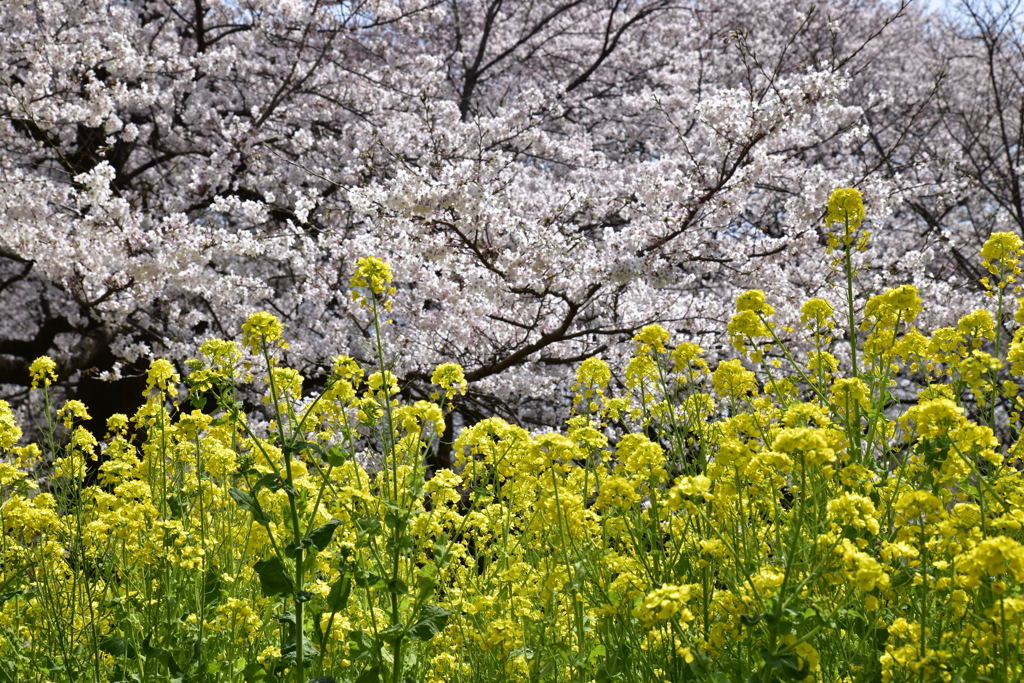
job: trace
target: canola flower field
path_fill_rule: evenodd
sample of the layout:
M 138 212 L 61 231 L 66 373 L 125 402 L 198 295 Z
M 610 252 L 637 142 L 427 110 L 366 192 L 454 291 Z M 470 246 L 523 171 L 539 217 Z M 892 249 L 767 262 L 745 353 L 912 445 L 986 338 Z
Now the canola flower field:
M 855 312 L 853 253 L 867 244 L 860 194 L 838 189 L 829 202 L 830 247 L 849 299 L 841 317 L 821 298 L 804 303 L 801 330 L 778 329 L 767 295 L 755 290 L 740 296 L 728 332 L 739 357 L 710 368 L 696 344 L 670 345 L 669 332 L 656 325 L 641 328 L 617 397 L 608 364 L 592 358 L 578 367 L 573 414 L 562 431 L 536 435 L 494 417 L 466 427 L 455 438 L 456 468 L 427 473 L 424 456 L 443 434 L 445 413 L 467 388 L 460 367 L 443 363 L 434 374 L 435 401 L 404 402 L 383 341 L 392 290 L 389 265 L 375 258 L 360 259 L 351 288 L 376 336 L 374 367 L 338 356 L 326 391 L 303 396 L 300 373 L 283 365 L 284 331 L 275 317 L 259 312 L 243 326 L 241 342 L 215 339 L 202 344 L 184 379 L 164 360 L 150 366 L 146 404 L 133 416 L 115 415 L 101 444 L 83 426 L 89 408 L 74 400 L 51 406 L 55 362 L 43 356 L 32 365 L 35 397 L 47 418 L 39 444 L 27 444 L 8 404 L 0 402 L 0 681 L 448 682 L 875 681 L 1020 681 L 1024 675 L 1024 531 L 1018 376 L 1024 374 L 1024 311 L 1015 298 L 1024 242 L 1010 233 L 994 233 L 983 248 L 991 305 L 927 335 L 911 326 L 924 305 L 911 285 L 880 293 Z M 891 394 L 896 377 L 913 378 L 921 390 L 905 403 Z M 269 423 L 246 411 L 242 395 L 262 395 Z M 843 372 L 831 351 L 848 343 L 849 367 Z

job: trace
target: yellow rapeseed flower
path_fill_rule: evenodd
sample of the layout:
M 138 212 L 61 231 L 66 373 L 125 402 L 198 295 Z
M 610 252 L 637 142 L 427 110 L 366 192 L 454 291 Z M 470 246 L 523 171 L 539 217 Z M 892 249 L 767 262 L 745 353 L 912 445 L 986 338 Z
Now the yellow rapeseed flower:
M 738 398 L 750 393 L 757 396 L 757 385 L 754 373 L 745 369 L 740 361 L 736 359 L 721 362 L 714 372 L 712 377 L 714 389 L 719 396 L 725 398 Z
M 908 432 L 908 440 L 911 433 L 916 433 L 919 438 L 928 439 L 944 436 L 964 422 L 963 409 L 952 400 L 948 398 L 941 397 L 936 399 L 921 400 L 915 405 L 911 406 L 898 420 Z
M 651 350 L 660 353 L 666 353 L 666 345 L 670 338 L 670 334 L 663 326 L 656 324 L 652 324 L 642 328 L 634 335 L 633 339 L 638 345 L 637 352 L 642 354 L 647 353 Z
M 745 311 L 749 311 L 757 315 L 764 317 L 768 317 L 774 314 L 774 309 L 771 305 L 767 303 L 767 298 L 764 292 L 760 290 L 747 290 L 738 297 L 736 303 L 736 312 L 741 313 Z
M 465 396 L 467 389 L 467 383 L 465 379 L 463 368 L 458 364 L 449 362 L 438 365 L 435 369 L 431 377 L 431 383 L 439 387 L 443 390 L 445 397 L 450 401 L 458 393 Z
M 982 247 L 980 254 L 983 260 L 982 265 L 986 267 L 992 275 L 998 275 L 1016 267 L 1024 247 L 1024 240 L 1014 233 L 1010 232 L 996 232 L 991 234 Z
M 918 295 L 917 288 L 912 285 L 903 285 L 890 289 L 883 293 L 870 298 L 865 308 L 865 318 L 875 318 L 877 326 L 891 328 L 898 322 L 911 323 L 922 309 L 922 301 Z
M 357 260 L 355 271 L 350 281 L 353 300 L 369 308 L 372 306 L 371 301 L 366 294 L 375 299 L 382 299 L 395 293 L 395 288 L 390 286 L 393 279 L 393 274 L 390 264 L 377 257 L 365 257 Z M 390 302 L 384 302 L 385 308 L 390 309 Z
M 793 456 L 802 455 L 806 466 L 815 466 L 833 462 L 837 459 L 835 452 L 830 446 L 822 430 L 808 427 L 780 429 L 773 440 L 772 449 Z
M 699 502 L 712 500 L 713 496 L 710 492 L 712 480 L 704 475 L 680 477 L 670 491 L 667 504 L 670 509 L 678 510 L 686 506 L 687 501 L 695 501 Z
M 843 417 L 848 420 L 854 415 L 857 407 L 865 411 L 870 408 L 870 396 L 868 386 L 860 378 L 839 378 L 833 384 L 831 390 L 831 404 L 838 409 Z
M 735 314 L 731 319 L 727 327 L 731 344 L 741 354 L 747 354 L 747 344 L 761 338 L 770 338 L 770 331 L 766 324 L 752 311 L 747 310 Z M 755 352 L 754 361 L 760 360 L 759 354 Z
M 52 383 L 57 381 L 56 364 L 54 360 L 47 356 L 40 356 L 33 361 L 29 367 L 29 371 L 31 379 L 31 389 L 37 389 L 40 383 L 45 387 L 49 387 Z
M 831 304 L 824 299 L 818 298 L 811 298 L 804 303 L 800 310 L 800 315 L 801 323 L 808 329 L 813 331 L 818 330 L 827 330 L 834 327 L 834 310 Z
M 829 199 L 825 225 L 829 228 L 837 224 L 843 226 L 843 234 L 840 236 L 833 233 L 829 236 L 828 247 L 829 252 L 839 248 L 853 245 L 856 233 L 860 228 L 865 215 L 865 209 L 861 193 L 853 188 L 838 188 L 832 192 Z M 864 231 L 857 245 L 858 249 L 862 251 L 866 249 L 868 234 Z
M 1010 573 L 1018 583 L 1024 580 L 1024 549 L 1018 541 L 1004 536 L 998 536 L 980 541 L 957 566 L 962 574 L 960 582 L 962 588 L 972 589 L 980 585 L 981 579 L 987 577 L 995 578 Z
M 905 493 L 898 499 L 895 505 L 896 517 L 894 522 L 896 527 L 900 527 L 909 524 L 921 525 L 926 524 L 931 524 L 939 520 L 944 513 L 944 507 L 942 501 L 929 491 L 921 490 L 913 490 Z
M 958 322 L 957 328 L 962 334 L 972 336 L 972 345 L 976 348 L 982 344 L 983 339 L 991 340 L 995 338 L 995 323 L 991 313 L 984 309 L 978 309 L 961 317 Z
M 836 223 L 842 223 L 849 226 L 851 230 L 857 230 L 865 215 L 865 210 L 861 192 L 853 188 L 837 188 L 831 193 L 828 203 L 826 225 L 830 226 Z
M 173 365 L 167 359 L 158 359 L 152 362 L 148 371 L 146 392 L 147 394 L 155 388 L 157 388 L 161 391 L 167 391 L 174 393 L 176 384 L 181 381 Z
M 22 432 L 8 402 L 0 399 L 0 450 L 10 450 L 18 440 L 22 437 Z
M 633 611 L 633 615 L 644 622 L 645 627 L 650 628 L 659 622 L 677 617 L 686 624 L 694 620 L 694 616 L 685 606 L 690 597 L 692 589 L 688 585 L 680 586 L 666 584 L 660 588 L 653 590 L 645 597 L 640 606 Z
M 62 421 L 65 427 L 69 429 L 71 428 L 75 419 L 86 420 L 90 420 L 91 417 L 85 404 L 78 400 L 73 399 L 68 401 L 58 410 L 57 415 Z
M 264 346 L 281 339 L 283 326 L 277 317 L 267 312 L 258 312 L 251 315 L 242 326 L 243 336 L 243 343 L 253 354 L 259 354 Z

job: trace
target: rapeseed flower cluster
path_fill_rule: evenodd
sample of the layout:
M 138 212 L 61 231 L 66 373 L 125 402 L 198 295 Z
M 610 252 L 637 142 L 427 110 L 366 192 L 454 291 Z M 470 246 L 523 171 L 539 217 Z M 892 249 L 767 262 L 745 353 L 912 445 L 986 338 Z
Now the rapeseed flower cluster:
M 582 362 L 573 389 L 573 414 L 563 431 L 535 434 L 493 416 L 446 435 L 448 417 L 469 390 L 462 367 L 446 362 L 433 371 L 434 400 L 406 400 L 382 345 L 373 364 L 338 355 L 322 391 L 310 393 L 301 374 L 280 360 L 286 334 L 274 315 L 257 312 L 242 327 L 241 341 L 207 340 L 184 376 L 166 360 L 152 363 L 141 409 L 109 418 L 103 442 L 87 429 L 89 407 L 72 399 L 59 407 L 43 445 L 27 444 L 10 406 L 0 400 L 0 678 L 45 681 L 404 681 L 955 681 L 969 675 L 1010 683 L 1024 678 L 1024 483 L 1017 383 L 1024 367 L 1024 316 L 980 310 L 929 336 L 909 326 L 925 305 L 911 286 L 871 296 L 859 320 L 848 314 L 845 331 L 824 298 L 801 307 L 802 339 L 785 345 L 776 334 L 767 295 L 756 290 L 740 297 L 729 333 L 743 358 L 708 364 L 703 349 L 653 324 L 635 333 L 636 352 L 620 377 L 601 359 Z M 377 259 L 361 259 L 352 282 L 356 295 L 373 316 L 394 292 L 390 267 Z M 836 244 L 848 250 L 865 217 L 859 192 L 839 191 L 829 203 L 828 225 L 843 228 Z M 995 235 L 983 256 L 1005 287 L 1010 284 L 1022 245 Z M 36 393 L 48 406 L 57 363 L 43 357 L 31 366 Z M 863 362 L 843 367 L 832 352 L 842 334 L 853 340 Z M 897 375 L 919 385 L 917 401 L 898 404 L 889 390 Z M 425 462 L 446 438 L 454 467 L 428 472 Z M 1008 344 L 999 335 L 1017 324 Z

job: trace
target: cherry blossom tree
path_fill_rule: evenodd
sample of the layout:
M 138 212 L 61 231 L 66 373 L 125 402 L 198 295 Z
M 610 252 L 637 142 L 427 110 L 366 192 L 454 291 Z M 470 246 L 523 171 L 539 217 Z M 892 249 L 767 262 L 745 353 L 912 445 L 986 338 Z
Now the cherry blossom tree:
M 292 343 L 287 359 L 315 386 L 335 354 L 361 355 L 369 327 L 346 293 L 354 259 L 373 253 L 393 263 L 397 282 L 392 345 L 396 370 L 412 394 L 422 394 L 434 364 L 452 360 L 464 364 L 472 390 L 459 408 L 467 415 L 500 413 L 521 421 L 547 422 L 564 405 L 559 383 L 579 360 L 594 354 L 621 361 L 633 331 L 654 320 L 724 356 L 724 327 L 737 292 L 752 286 L 770 290 L 782 321 L 793 320 L 803 296 L 830 294 L 822 210 L 833 187 L 853 185 L 864 191 L 877 236 L 863 262 L 868 288 L 910 276 L 945 303 L 936 315 L 953 315 L 976 295 L 944 282 L 943 267 L 963 225 L 932 227 L 928 212 L 979 192 L 955 157 L 970 145 L 945 125 L 949 101 L 984 102 L 986 87 L 944 89 L 952 56 L 942 52 L 966 40 L 956 27 L 911 5 L 875 0 L 713 0 L 369 0 L 341 4 L 306 0 L 17 0 L 0 6 L 0 293 L 7 313 L 0 325 L 0 382 L 16 397 L 28 384 L 27 366 L 38 354 L 54 354 L 68 388 L 93 401 L 101 418 L 138 394 L 136 376 L 156 354 L 183 362 L 206 337 L 233 337 L 247 313 L 266 308 L 283 318 Z

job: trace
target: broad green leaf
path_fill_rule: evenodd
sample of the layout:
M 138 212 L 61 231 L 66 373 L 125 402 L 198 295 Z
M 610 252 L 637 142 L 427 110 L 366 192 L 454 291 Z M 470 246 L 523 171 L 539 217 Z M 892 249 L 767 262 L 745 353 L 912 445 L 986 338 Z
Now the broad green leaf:
M 362 672 L 362 674 L 355 680 L 355 683 L 379 683 L 381 679 L 378 665 L 374 665 Z
M 407 633 L 409 636 L 424 641 L 430 640 L 435 635 L 439 633 L 445 628 L 448 618 L 453 612 L 436 605 L 427 605 L 422 608 L 418 617 L 418 621 L 408 628 Z
M 436 565 L 427 564 L 421 568 L 418 573 L 417 580 L 418 590 L 417 601 L 422 602 L 433 593 L 433 589 L 437 586 L 437 575 L 438 571 Z
M 255 522 L 264 526 L 267 528 L 272 520 L 261 508 L 257 499 L 249 493 L 236 488 L 230 488 L 229 493 L 239 506 L 251 513 Z
M 342 466 L 348 459 L 348 454 L 343 451 L 339 446 L 335 445 L 323 453 L 323 457 L 328 465 L 336 467 Z
M 100 650 L 115 657 L 119 657 L 124 656 L 130 659 L 136 659 L 137 653 L 128 640 L 121 636 L 116 636 L 112 635 L 102 638 L 97 645 Z
M 223 596 L 224 585 L 220 575 L 215 568 L 211 568 L 205 573 L 203 583 L 203 597 L 204 603 L 207 608 L 217 605 Z
M 315 529 L 308 534 L 308 539 L 317 550 L 324 550 L 329 544 L 336 529 L 342 522 L 337 519 L 332 519 L 325 524 Z
M 400 623 L 391 626 L 379 632 L 379 636 L 382 641 L 390 643 L 394 643 L 406 636 L 406 631 L 404 625 Z
M 261 560 L 255 563 L 254 568 L 259 577 L 262 589 L 265 595 L 269 596 L 280 595 L 291 595 L 294 591 L 294 583 L 292 578 L 288 573 L 279 557 L 275 556 L 267 560 Z
M 338 612 L 344 610 L 351 594 L 352 580 L 352 574 L 346 571 L 332 586 L 327 598 L 327 605 L 331 612 Z

